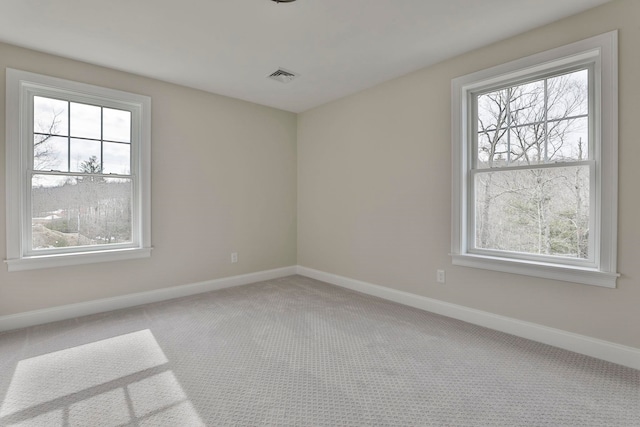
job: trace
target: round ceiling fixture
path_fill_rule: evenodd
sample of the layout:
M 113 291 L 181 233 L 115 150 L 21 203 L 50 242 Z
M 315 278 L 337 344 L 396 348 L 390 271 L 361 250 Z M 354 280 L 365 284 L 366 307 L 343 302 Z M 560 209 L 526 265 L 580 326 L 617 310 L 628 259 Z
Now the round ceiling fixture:
M 287 3 L 295 1 L 296 0 L 270 0 L 277 3 L 284 2 L 282 3 Z

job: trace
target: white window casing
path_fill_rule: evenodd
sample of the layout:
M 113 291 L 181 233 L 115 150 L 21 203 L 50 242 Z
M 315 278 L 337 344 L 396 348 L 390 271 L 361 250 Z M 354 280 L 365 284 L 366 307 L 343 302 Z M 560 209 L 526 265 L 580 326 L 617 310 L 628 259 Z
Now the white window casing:
M 617 30 L 457 78 L 452 81 L 452 263 L 457 265 L 585 284 L 615 288 L 618 275 L 616 270 L 618 173 L 618 123 Z M 590 195 L 589 236 L 589 258 L 584 260 L 565 257 L 541 256 L 517 252 L 508 252 L 475 247 L 475 209 L 473 176 L 476 171 L 474 162 L 477 118 L 475 108 L 477 94 L 535 80 L 581 67 L 589 70 L 589 122 L 590 148 L 589 160 L 582 163 L 589 168 Z
M 6 202 L 7 257 L 6 262 L 9 271 L 16 271 L 149 257 L 151 251 L 150 172 L 151 97 L 66 80 L 8 68 L 6 74 Z M 40 172 L 33 167 L 34 145 L 33 141 L 34 133 L 33 120 L 34 96 L 47 97 L 75 103 L 83 103 L 109 109 L 118 109 L 131 113 L 130 125 L 131 135 L 129 143 L 130 171 L 124 176 L 131 184 L 131 215 L 130 219 L 131 241 L 119 244 L 97 244 L 33 250 L 32 246 L 31 178 Z M 61 177 L 72 177 L 73 172 L 60 172 Z M 106 181 L 112 178 L 106 171 L 103 176 Z M 101 117 L 100 126 L 101 132 L 104 125 Z M 74 138 L 68 130 L 69 141 Z M 51 175 L 56 171 L 44 171 Z M 123 176 L 114 173 L 114 177 Z

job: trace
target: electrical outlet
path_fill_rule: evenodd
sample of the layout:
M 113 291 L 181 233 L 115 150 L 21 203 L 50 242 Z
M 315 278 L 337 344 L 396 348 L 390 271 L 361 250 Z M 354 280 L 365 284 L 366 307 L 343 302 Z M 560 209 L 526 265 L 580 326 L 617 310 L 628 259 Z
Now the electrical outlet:
M 238 261 L 238 254 L 237 252 L 233 252 L 232 254 L 231 252 L 231 262 L 233 263 L 237 263 Z
M 438 268 L 436 278 L 438 283 L 440 283 L 444 284 L 445 282 L 445 270 L 439 269 Z

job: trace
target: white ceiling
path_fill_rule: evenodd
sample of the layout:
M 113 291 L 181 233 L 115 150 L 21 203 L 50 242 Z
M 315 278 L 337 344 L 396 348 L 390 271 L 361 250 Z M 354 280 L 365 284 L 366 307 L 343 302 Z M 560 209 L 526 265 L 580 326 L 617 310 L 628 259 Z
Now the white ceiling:
M 610 0 L 299 0 L 293 3 L 277 3 L 267 0 L 2 0 L 0 4 L 0 41 L 142 75 L 294 112 L 300 112 L 454 56 L 602 4 Z M 287 85 L 265 78 L 279 67 L 299 73 L 300 77 Z

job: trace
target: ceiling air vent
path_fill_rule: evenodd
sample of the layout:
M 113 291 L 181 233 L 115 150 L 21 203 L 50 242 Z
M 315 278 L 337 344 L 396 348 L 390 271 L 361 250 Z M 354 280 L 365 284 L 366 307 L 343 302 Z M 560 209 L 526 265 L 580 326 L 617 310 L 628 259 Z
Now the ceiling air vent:
M 278 81 L 282 83 L 288 83 L 299 76 L 299 75 L 291 71 L 283 69 L 284 68 L 279 68 L 279 69 L 275 71 L 268 76 L 268 78 Z

